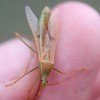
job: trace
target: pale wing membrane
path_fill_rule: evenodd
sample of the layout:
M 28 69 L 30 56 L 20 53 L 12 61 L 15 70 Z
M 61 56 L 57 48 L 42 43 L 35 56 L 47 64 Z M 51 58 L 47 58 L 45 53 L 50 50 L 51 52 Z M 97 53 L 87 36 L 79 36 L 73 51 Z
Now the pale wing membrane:
M 54 62 L 54 58 L 55 52 L 57 41 L 59 37 L 60 29 L 61 28 L 60 24 L 57 24 L 57 29 L 54 29 L 56 30 L 52 32 L 54 32 L 54 36 L 51 36 L 50 31 L 50 29 L 46 32 L 44 40 L 44 47 L 43 45 L 44 53 L 44 58 L 50 60 L 48 61 Z
M 44 17 L 45 19 L 44 15 L 40 15 L 42 16 L 39 18 L 41 18 L 39 24 L 39 28 L 40 42 L 40 52 L 41 50 L 40 54 L 41 52 L 41 57 L 44 59 L 48 59 L 49 60 L 48 54 L 49 52 L 48 53 L 49 40 L 48 27 L 48 23 L 46 27 L 45 23 L 44 19 L 45 21 Z
M 48 59 L 49 60 L 49 51 L 48 51 L 49 50 L 49 34 L 48 34 L 48 29 L 46 30 L 45 25 L 42 25 L 42 35 L 40 34 L 40 39 L 42 39 L 42 41 L 40 43 L 42 42 L 42 47 L 41 48 L 43 52 L 43 53 L 41 52 L 42 57 L 44 56 L 44 59 Z M 45 56 L 44 55 L 45 55 Z
M 44 18 L 42 14 L 40 18 L 41 18 L 39 21 L 39 30 L 38 34 L 39 32 L 40 45 L 40 54 L 42 58 L 43 56 L 44 47 L 43 49 L 44 46 L 44 42 L 45 38 L 46 30 L 44 23 Z
M 46 61 L 47 58 L 50 62 L 50 38 L 47 30 L 45 33 L 44 39 L 43 37 L 44 41 L 43 42 L 43 52 L 44 54 L 43 55 L 45 56 L 43 56 Z
M 61 25 L 60 21 L 56 20 L 54 24 L 54 21 L 52 26 L 52 23 L 50 26 L 49 24 L 49 30 L 48 28 L 49 32 L 50 41 L 49 44 L 49 51 L 50 61 L 54 62 L 55 48 L 56 50 L 57 41 L 59 37 L 59 34 L 61 30 Z M 54 26 L 55 28 L 53 31 Z M 48 23 L 50 24 L 50 22 Z M 51 31 L 51 29 L 52 29 L 52 30 Z
M 27 19 L 29 24 L 34 36 L 35 41 L 37 46 L 38 52 L 39 53 L 39 40 L 37 36 L 38 32 L 38 20 L 30 8 L 31 7 L 26 6 L 25 9 Z M 41 54 L 39 54 L 39 55 L 40 55 Z
M 41 48 L 41 52 L 42 50 L 41 55 L 44 60 L 50 60 L 49 53 L 49 42 L 50 38 L 48 32 L 48 20 L 46 24 L 44 20 L 46 20 L 44 18 L 46 17 L 42 16 L 41 15 L 41 19 L 40 22 L 41 20 L 40 24 L 41 22 L 40 26 L 40 30 L 39 28 L 40 34 L 40 42 L 41 46 L 40 44 Z

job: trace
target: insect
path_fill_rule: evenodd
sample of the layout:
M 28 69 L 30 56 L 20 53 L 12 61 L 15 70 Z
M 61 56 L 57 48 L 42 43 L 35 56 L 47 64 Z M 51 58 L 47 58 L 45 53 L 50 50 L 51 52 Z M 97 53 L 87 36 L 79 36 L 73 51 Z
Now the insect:
M 24 41 L 18 33 L 15 33 L 15 34 L 25 45 L 29 47 L 32 51 L 33 52 L 37 53 L 39 57 L 39 62 L 38 66 L 26 73 L 22 76 L 12 83 L 6 86 L 9 86 L 17 82 L 21 79 L 26 75 L 30 73 L 39 68 L 40 70 L 40 75 L 38 76 L 37 77 L 32 87 L 29 91 L 28 100 L 29 100 L 30 93 L 32 89 L 36 83 L 38 79 L 41 79 L 41 84 L 40 88 L 41 87 L 38 94 L 39 95 L 41 89 L 42 89 L 47 85 L 48 81 L 48 77 L 52 69 L 53 70 L 54 70 L 60 73 L 64 74 L 68 74 L 69 73 L 65 73 L 55 68 L 54 67 L 54 58 L 55 50 L 59 34 L 58 34 L 60 30 L 57 31 L 54 36 L 50 33 L 49 25 L 50 21 L 51 11 L 49 7 L 45 7 L 42 12 L 39 22 L 38 21 L 38 20 L 30 8 L 31 7 L 26 6 L 25 9 L 27 19 L 30 27 L 34 36 L 35 42 L 37 47 L 37 51 L 36 51 L 28 44 Z M 77 71 L 84 70 L 84 68 L 80 69 L 75 70 Z

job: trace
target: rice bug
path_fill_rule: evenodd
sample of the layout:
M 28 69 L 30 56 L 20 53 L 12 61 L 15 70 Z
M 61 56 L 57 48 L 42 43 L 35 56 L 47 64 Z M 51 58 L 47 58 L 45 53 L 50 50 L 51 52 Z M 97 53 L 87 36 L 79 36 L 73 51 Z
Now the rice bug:
M 18 33 L 15 33 L 15 34 L 25 45 L 29 47 L 32 51 L 33 52 L 37 53 L 39 57 L 39 65 L 33 69 L 26 73 L 22 76 L 12 83 L 8 85 L 5 86 L 9 86 L 17 82 L 21 79 L 26 75 L 30 73 L 39 68 L 40 70 L 40 74 L 41 75 L 37 76 L 36 80 L 35 80 L 33 85 L 29 91 L 28 100 L 29 100 L 30 93 L 32 89 L 36 83 L 39 78 L 41 79 L 41 84 L 40 89 L 38 93 L 39 96 L 39 94 L 41 89 L 42 89 L 46 86 L 48 81 L 48 77 L 50 73 L 51 70 L 54 70 L 62 74 L 68 74 L 73 72 L 66 73 L 63 73 L 63 72 L 55 68 L 54 67 L 54 58 L 55 50 L 57 42 L 58 36 L 59 36 L 58 34 L 60 30 L 58 30 L 58 31 L 53 37 L 50 33 L 49 28 L 49 21 L 51 13 L 51 9 L 50 11 L 49 7 L 45 7 L 42 12 L 39 22 L 38 21 L 36 17 L 32 11 L 31 11 L 30 7 L 26 6 L 25 9 L 26 14 L 28 22 L 32 31 L 32 33 L 33 33 L 37 48 L 37 52 L 28 44 L 24 41 Z M 85 69 L 83 68 L 79 69 L 78 69 L 74 71 L 75 72 L 80 71 Z

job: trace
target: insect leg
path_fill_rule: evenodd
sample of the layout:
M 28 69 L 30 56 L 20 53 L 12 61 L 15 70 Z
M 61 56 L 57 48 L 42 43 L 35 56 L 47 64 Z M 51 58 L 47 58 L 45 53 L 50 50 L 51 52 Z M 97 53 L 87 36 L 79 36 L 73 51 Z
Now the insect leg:
M 63 72 L 55 68 L 53 68 L 53 70 L 61 74 L 69 74 L 64 72 Z
M 86 68 L 81 68 L 74 70 L 70 72 L 65 73 L 67 72 L 63 72 L 55 68 L 52 69 L 55 70 L 55 71 L 60 73 L 63 74 L 70 74 L 74 72 L 85 71 L 85 70 L 92 71 L 93 71 L 93 70 Z
M 59 82 L 47 83 L 46 87 L 47 86 L 51 86 L 58 85 L 65 81 L 66 81 L 66 77 L 65 79 L 59 81 Z
M 25 42 L 19 34 L 20 33 L 15 32 L 14 34 L 15 34 L 17 38 L 18 38 L 30 49 L 37 54 L 37 53 L 29 44 Z
M 4 86 L 7 86 L 5 87 L 10 86 L 16 83 L 28 74 L 32 72 L 38 68 L 39 67 L 36 67 L 32 69 L 23 75 L 13 82 L 10 84 Z
M 30 94 L 33 88 L 40 77 L 42 75 L 37 76 L 37 77 L 33 83 L 31 88 L 29 90 L 28 96 L 27 100 L 30 100 Z
M 71 72 L 66 73 L 54 68 L 52 69 L 62 74 L 73 75 L 70 77 L 73 77 L 74 73 L 80 72 L 83 71 L 88 71 L 92 72 L 94 70 L 86 68 L 82 68 L 74 70 Z M 46 85 L 49 86 L 58 85 L 67 80 L 68 78 L 69 77 L 65 78 L 57 82 L 49 83 Z

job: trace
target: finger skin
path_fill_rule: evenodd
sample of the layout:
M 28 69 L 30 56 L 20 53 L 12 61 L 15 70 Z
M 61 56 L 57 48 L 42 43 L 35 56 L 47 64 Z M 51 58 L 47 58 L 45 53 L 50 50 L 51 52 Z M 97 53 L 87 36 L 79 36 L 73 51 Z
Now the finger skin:
M 97 72 L 100 65 L 100 21 L 100 17 L 98 13 L 96 10 L 89 6 L 85 4 L 76 2 L 69 2 L 57 6 L 54 9 L 51 16 L 52 24 L 54 21 L 54 24 L 56 23 L 55 20 L 58 18 L 61 22 L 61 30 L 59 39 L 57 44 L 55 56 L 55 68 L 56 68 L 65 72 L 69 72 L 75 70 L 75 69 L 84 68 L 93 69 L 93 71 L 88 72 L 90 71 L 77 72 L 72 78 L 68 78 L 66 81 L 61 84 L 52 86 L 46 86 L 42 92 L 40 98 L 39 96 L 38 100 L 89 100 L 90 98 L 93 85 L 94 81 L 96 77 Z M 60 74 L 53 71 L 52 71 L 49 78 L 49 82 L 53 82 L 58 81 L 66 77 L 70 77 L 70 75 L 63 76 Z M 52 30 L 56 27 L 54 27 L 50 30 Z
M 36 54 L 33 54 L 33 59 L 34 57 L 32 64 L 32 65 L 27 66 L 30 61 L 30 57 L 32 60 L 31 55 L 32 53 L 30 51 L 21 41 L 17 39 L 13 39 L 13 40 L 8 41 L 0 45 L 0 82 L 4 82 L 1 84 L 0 85 L 0 100 L 27 100 L 28 93 L 29 89 L 34 81 L 36 77 L 39 73 L 38 74 L 38 70 L 33 72 L 22 79 L 15 84 L 11 86 L 7 87 L 5 87 L 5 84 L 9 84 L 6 82 L 12 83 L 8 81 L 12 80 L 17 79 L 17 78 L 25 73 L 32 68 L 36 67 L 37 63 L 37 59 Z M 38 89 L 39 83 L 38 81 L 34 88 L 34 91 L 32 91 L 32 96 L 34 97 Z
M 91 98 L 93 98 L 90 100 L 99 100 L 100 98 L 100 68 L 96 78 L 94 85 L 94 87 Z

